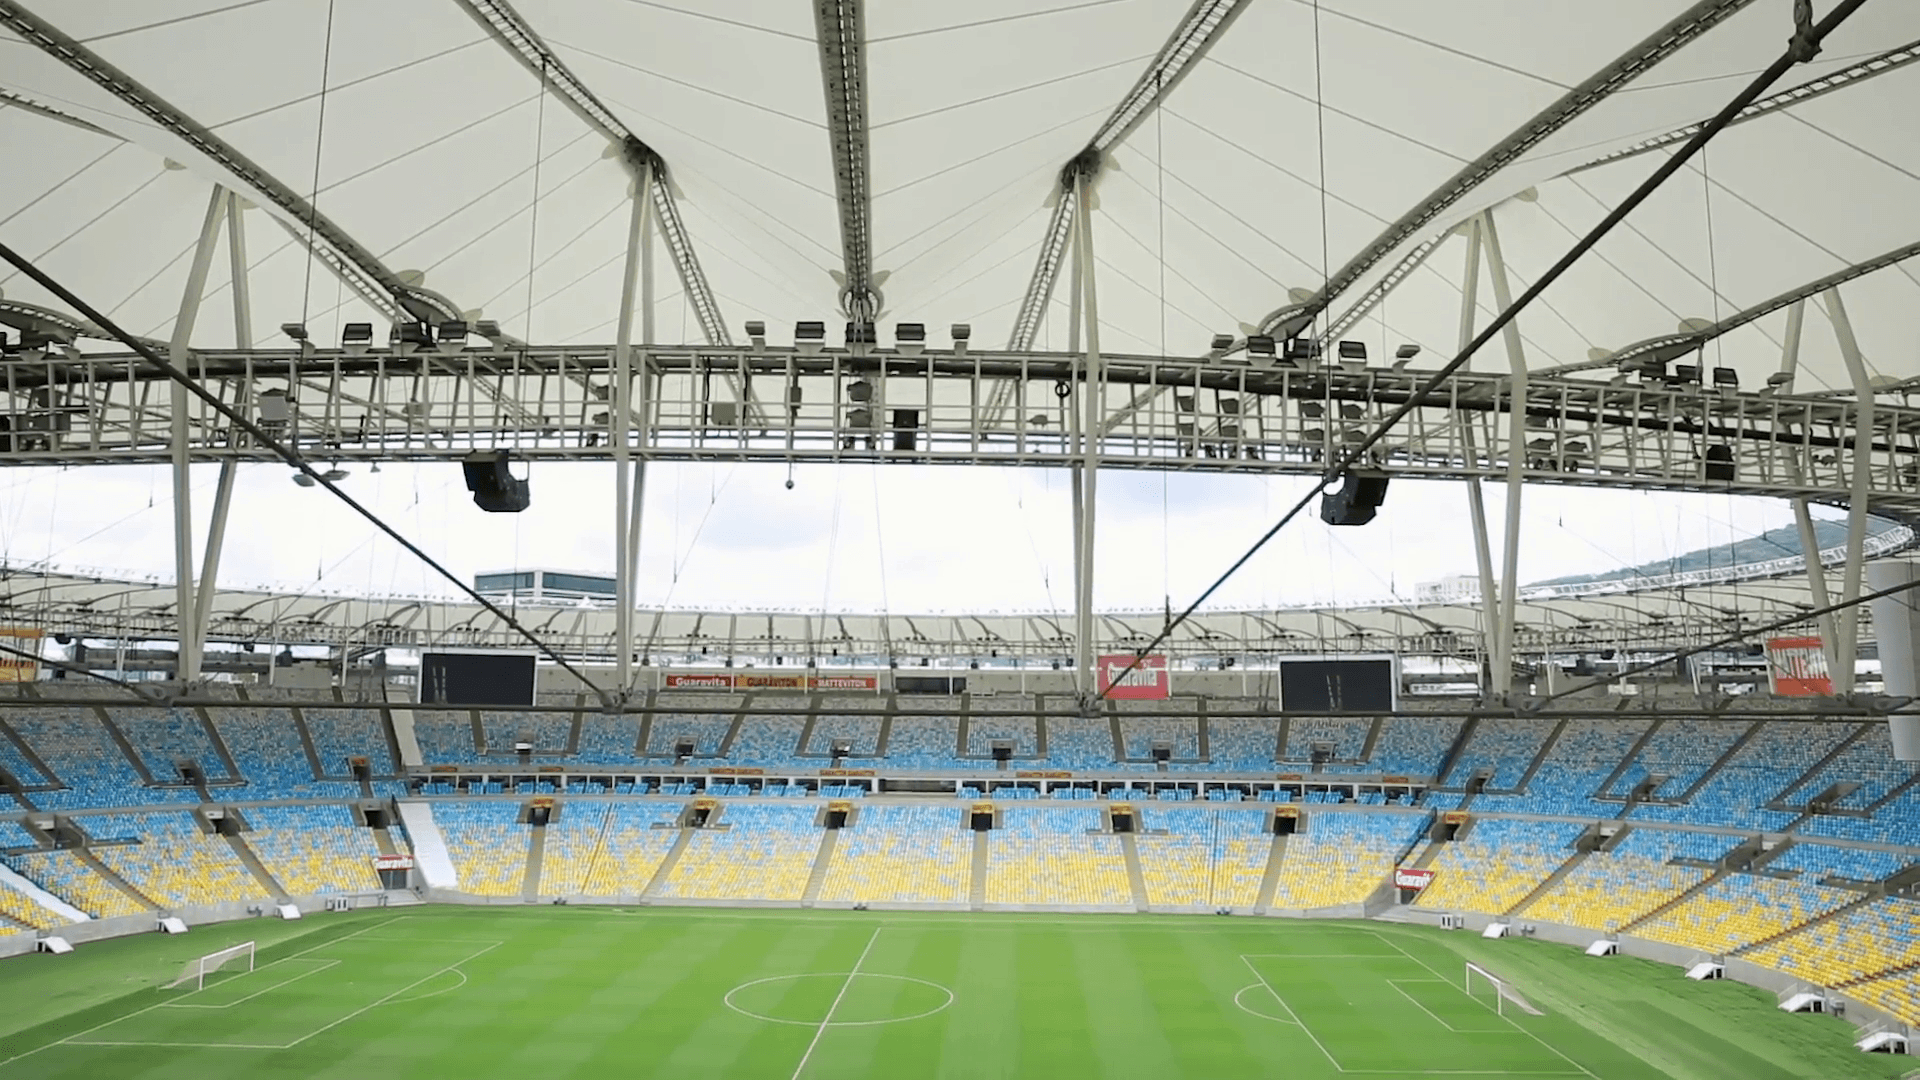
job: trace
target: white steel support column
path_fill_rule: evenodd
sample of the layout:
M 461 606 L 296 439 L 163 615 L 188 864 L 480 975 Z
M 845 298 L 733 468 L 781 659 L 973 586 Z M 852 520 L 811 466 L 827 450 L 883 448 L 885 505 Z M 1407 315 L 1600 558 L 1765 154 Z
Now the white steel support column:
M 1488 643 L 1488 666 L 1491 672 L 1508 666 L 1493 650 L 1498 640 L 1493 631 L 1499 616 L 1499 592 L 1492 562 L 1483 493 L 1477 476 L 1465 480 L 1479 578 L 1482 607 L 1483 641 Z M 1482 241 L 1480 220 L 1477 215 L 1467 225 L 1467 247 L 1462 284 L 1463 293 L 1458 332 L 1458 349 L 1463 352 L 1475 336 Z M 1469 424 L 1462 426 L 1469 458 L 1477 458 L 1473 427 Z
M 635 548 L 640 514 L 636 498 L 642 484 L 637 474 L 631 478 L 632 396 L 632 338 L 637 286 L 644 257 L 642 241 L 651 200 L 652 166 L 645 165 L 633 185 L 620 306 L 617 321 L 610 441 L 615 467 L 615 536 L 617 693 L 624 696 L 632 687 Z M 637 467 L 644 471 L 644 458 Z
M 628 535 L 627 576 L 629 580 L 628 620 L 631 626 L 637 595 L 637 574 L 643 517 L 643 507 L 648 468 L 647 449 L 651 444 L 652 355 L 644 350 L 637 380 L 638 397 L 629 401 L 633 413 L 630 428 L 635 432 L 640 454 L 634 458 L 627 528 Z M 655 225 L 655 206 L 652 187 L 655 182 L 655 170 L 651 160 L 643 169 L 641 199 L 642 203 L 640 243 L 640 289 L 639 293 L 641 342 L 644 347 L 655 344 L 655 283 L 653 257 Z
M 1805 569 L 1811 602 L 1819 609 L 1831 604 L 1825 568 L 1821 560 L 1820 546 L 1806 497 L 1790 500 L 1805 561 Z M 1780 372 L 1790 380 L 1780 387 L 1782 392 L 1790 392 L 1797 368 L 1804 326 L 1805 300 L 1799 300 L 1788 306 Z M 1833 615 L 1818 616 L 1816 622 L 1829 675 L 1838 670 L 1838 643 Z M 1803 482 L 1796 465 L 1794 481 Z
M 1507 495 L 1502 560 L 1500 615 L 1494 628 L 1500 661 L 1492 677 L 1491 691 L 1497 695 L 1509 692 L 1512 684 L 1514 635 L 1517 612 L 1519 538 L 1526 448 L 1525 407 L 1528 384 L 1528 369 L 1517 319 L 1509 321 L 1502 331 L 1510 368 Z M 1512 304 L 1511 290 L 1492 212 L 1482 212 L 1480 219 L 1490 278 L 1498 311 L 1505 312 Z
M 1831 287 L 1824 294 L 1828 314 L 1851 381 L 1858 407 L 1854 442 L 1848 463 L 1850 484 L 1848 526 L 1841 600 L 1851 602 L 1860 598 L 1872 460 L 1872 441 L 1875 424 L 1875 398 L 1853 330 L 1838 287 Z M 1836 645 L 1831 676 L 1835 695 L 1846 695 L 1854 690 L 1860 612 L 1850 609 L 1835 620 Z
M 188 393 L 183 385 L 171 382 L 172 489 L 174 510 L 177 635 L 180 654 L 177 676 L 183 681 L 198 680 L 200 668 L 193 580 L 192 518 L 189 454 Z M 192 371 L 190 345 L 192 334 L 204 294 L 207 276 L 226 210 L 227 192 L 217 184 L 212 191 L 170 340 L 170 363 L 183 370 Z
M 217 590 L 217 579 L 229 517 L 236 472 L 236 463 L 228 459 L 221 464 L 205 545 L 201 573 L 196 587 L 193 629 L 196 662 L 203 659 L 213 600 Z M 248 263 L 240 199 L 229 191 L 226 198 L 225 218 L 230 266 L 230 285 L 236 346 L 243 349 L 253 347 Z
M 1099 430 L 1104 398 L 1102 391 L 1096 281 L 1088 182 L 1084 173 L 1076 179 L 1075 249 L 1080 313 L 1084 322 L 1084 365 L 1081 389 L 1083 406 L 1078 519 L 1077 525 L 1076 610 L 1077 688 L 1084 702 L 1096 693 L 1093 600 Z

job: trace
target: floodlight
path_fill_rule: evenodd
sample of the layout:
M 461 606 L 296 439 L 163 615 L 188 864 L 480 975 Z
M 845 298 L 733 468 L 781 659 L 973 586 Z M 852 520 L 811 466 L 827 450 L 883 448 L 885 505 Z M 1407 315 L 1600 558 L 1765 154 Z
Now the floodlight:
M 971 335 L 971 329 L 970 324 L 956 323 L 949 328 L 954 347 L 955 355 L 965 355 Z
M 1281 358 L 1296 365 L 1307 366 L 1320 355 L 1319 344 L 1309 337 L 1299 336 L 1287 339 Z
M 395 324 L 390 331 L 390 343 L 397 355 L 408 355 L 421 348 L 432 346 L 432 340 L 429 328 L 425 323 L 409 321 Z
M 1778 388 L 1788 386 L 1793 382 L 1794 377 L 1792 373 L 1782 371 L 1769 375 L 1767 379 L 1767 386 L 1771 388 Z
M 865 380 L 859 380 L 848 385 L 848 399 L 854 402 L 864 404 L 872 401 L 873 387 L 871 383 Z
M 342 469 L 335 465 L 322 474 L 322 478 L 330 482 L 338 482 L 344 480 L 350 475 L 346 470 Z
M 439 323 L 437 347 L 441 353 L 454 353 L 462 350 L 465 346 L 469 331 L 468 323 L 460 320 L 450 320 Z
M 1421 352 L 1421 346 L 1417 344 L 1406 343 L 1398 346 L 1395 352 L 1396 358 L 1402 360 L 1411 360 Z
M 1714 367 L 1712 371 L 1712 384 L 1717 388 L 1722 388 L 1730 390 L 1738 390 L 1739 380 L 1737 370 L 1729 367 Z
M 821 321 L 804 321 L 795 323 L 795 348 L 804 355 L 816 355 L 823 349 L 825 338 L 825 324 Z
M 1671 381 L 1676 384 L 1697 385 L 1701 382 L 1701 370 L 1698 364 L 1682 364 L 1675 367 Z
M 281 326 L 282 333 L 297 343 L 304 343 L 310 340 L 306 326 L 301 323 L 286 323 Z
M 1232 348 L 1234 338 L 1228 334 L 1214 334 L 1211 339 L 1210 352 L 1223 353 Z
M 1343 340 L 1337 343 L 1338 357 L 1343 361 L 1355 360 L 1364 363 L 1368 357 L 1368 352 L 1364 341 Z
M 846 345 L 850 348 L 858 346 L 872 346 L 878 343 L 875 325 L 869 322 L 862 322 L 850 321 L 845 324 L 845 337 Z
M 295 484 L 304 488 L 310 488 L 315 486 L 316 482 L 313 477 L 303 472 L 295 472 L 291 479 Z
M 350 355 L 363 355 L 372 347 L 373 333 L 372 324 L 367 322 L 346 323 L 342 331 L 341 343 L 344 351 Z
M 926 338 L 925 324 L 919 323 L 897 323 L 895 327 L 896 350 L 903 356 L 919 356 L 924 351 Z
M 754 349 L 763 349 L 766 344 L 766 329 L 764 321 L 753 320 L 745 323 L 745 330 Z
M 1271 335 L 1249 335 L 1246 340 L 1246 350 L 1250 358 L 1271 362 L 1276 357 L 1276 341 Z

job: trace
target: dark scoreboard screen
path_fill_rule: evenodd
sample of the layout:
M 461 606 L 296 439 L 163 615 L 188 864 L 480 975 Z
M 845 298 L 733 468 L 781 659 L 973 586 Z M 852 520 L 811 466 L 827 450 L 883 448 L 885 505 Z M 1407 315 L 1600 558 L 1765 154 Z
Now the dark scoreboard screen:
M 427 652 L 422 655 L 420 682 L 420 704 L 427 705 L 472 706 L 533 705 L 535 689 L 535 657 L 529 654 L 442 652 Z
M 1397 686 L 1392 657 L 1345 659 L 1283 660 L 1280 667 L 1280 705 L 1287 710 L 1341 712 L 1390 712 L 1394 709 Z

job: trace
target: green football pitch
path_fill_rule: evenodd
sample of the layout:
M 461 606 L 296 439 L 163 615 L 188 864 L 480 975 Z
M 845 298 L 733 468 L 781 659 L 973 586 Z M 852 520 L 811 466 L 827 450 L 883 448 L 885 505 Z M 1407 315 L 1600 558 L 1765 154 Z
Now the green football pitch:
M 1779 1013 L 1768 994 L 1732 983 L 1690 984 L 1677 969 L 1527 941 L 1498 941 L 1388 924 L 1220 918 L 831 913 L 751 910 L 425 907 L 204 927 L 182 938 L 152 936 L 91 944 L 69 957 L 27 956 L 0 962 L 8 1007 L 0 1012 L 0 1077 L 247 1078 L 848 1077 L 1548 1077 L 1794 1080 L 1899 1076 L 1908 1060 L 1854 1052 L 1844 1020 Z M 203 988 L 157 989 L 193 957 L 249 938 L 259 942 L 254 971 L 213 977 Z M 1496 1001 L 1487 984 L 1462 985 L 1469 960 L 1503 977 L 1537 1012 Z

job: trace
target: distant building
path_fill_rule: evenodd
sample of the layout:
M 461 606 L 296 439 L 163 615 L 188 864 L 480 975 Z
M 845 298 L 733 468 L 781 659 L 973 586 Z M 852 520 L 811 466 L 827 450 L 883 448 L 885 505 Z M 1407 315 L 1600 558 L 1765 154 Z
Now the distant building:
M 538 603 L 568 605 L 584 602 L 599 604 L 613 603 L 616 598 L 616 581 L 613 576 L 543 569 L 526 569 L 475 574 L 474 590 L 490 600 L 510 600 L 520 603 Z
M 1422 604 L 1444 604 L 1481 601 L 1481 585 L 1477 575 L 1456 574 L 1445 577 L 1437 581 L 1415 584 L 1415 599 Z

